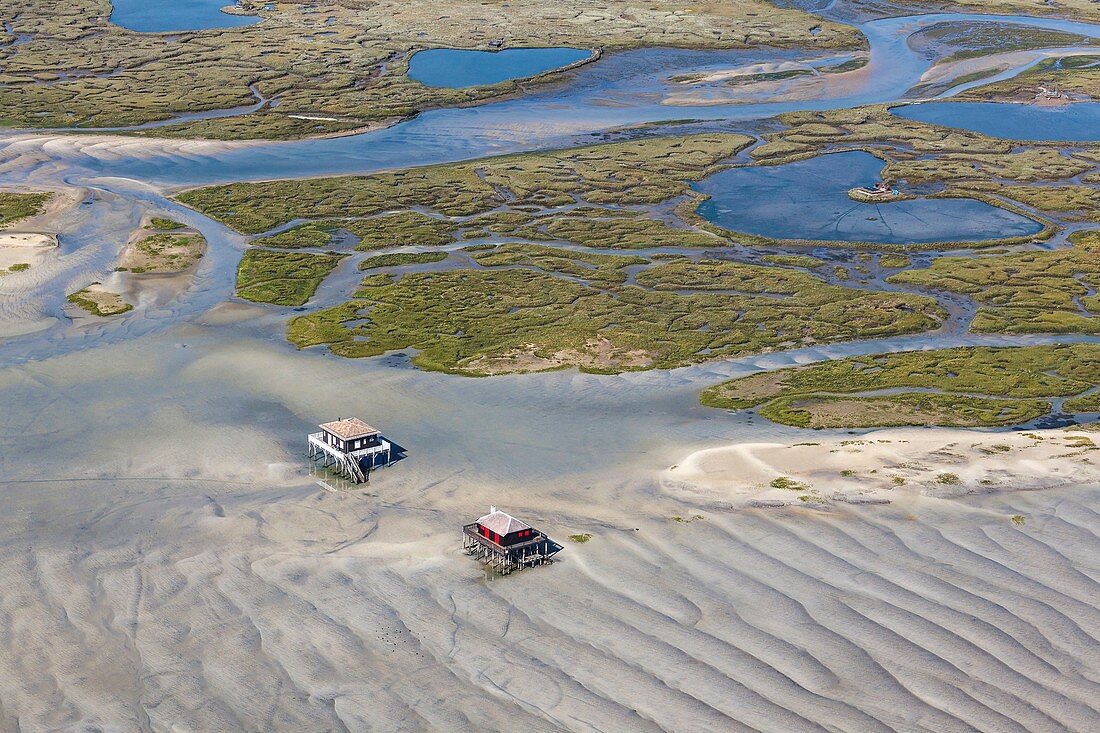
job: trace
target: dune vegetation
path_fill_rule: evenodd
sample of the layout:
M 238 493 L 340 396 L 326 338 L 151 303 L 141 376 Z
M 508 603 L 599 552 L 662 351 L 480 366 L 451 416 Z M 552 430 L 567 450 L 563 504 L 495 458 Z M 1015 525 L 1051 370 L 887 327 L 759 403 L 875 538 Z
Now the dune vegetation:
M 149 228 L 141 229 L 128 244 L 122 256 L 117 270 L 130 272 L 134 274 L 169 274 L 182 272 L 193 266 L 203 257 L 207 243 L 201 233 L 178 226 L 158 226 L 154 219 Z
M 0 227 L 14 223 L 22 219 L 36 215 L 42 211 L 47 201 L 53 196 L 49 193 L 30 193 L 0 192 Z
M 101 317 L 108 317 L 122 314 L 133 310 L 133 305 L 125 301 L 121 295 L 100 288 L 98 283 L 93 283 L 92 285 L 69 295 L 66 300 L 90 314 Z

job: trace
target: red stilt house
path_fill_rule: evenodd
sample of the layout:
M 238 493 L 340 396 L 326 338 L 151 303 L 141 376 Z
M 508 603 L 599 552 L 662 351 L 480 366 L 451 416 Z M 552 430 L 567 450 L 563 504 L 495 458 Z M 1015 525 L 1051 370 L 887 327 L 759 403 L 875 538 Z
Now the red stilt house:
M 526 523 L 491 506 L 490 512 L 463 528 L 463 546 L 467 554 L 474 555 L 483 562 L 506 574 L 512 570 L 548 562 L 561 548 L 544 534 Z

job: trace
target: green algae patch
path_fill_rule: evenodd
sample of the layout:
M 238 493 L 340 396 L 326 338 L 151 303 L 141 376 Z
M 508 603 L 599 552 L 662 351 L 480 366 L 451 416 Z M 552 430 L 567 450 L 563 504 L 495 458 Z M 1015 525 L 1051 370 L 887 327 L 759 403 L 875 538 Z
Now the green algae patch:
M 258 249 L 246 251 L 238 267 L 236 286 L 237 297 L 255 302 L 286 306 L 297 306 L 306 303 L 324 279 L 340 263 L 342 256 L 338 255 L 274 251 Z

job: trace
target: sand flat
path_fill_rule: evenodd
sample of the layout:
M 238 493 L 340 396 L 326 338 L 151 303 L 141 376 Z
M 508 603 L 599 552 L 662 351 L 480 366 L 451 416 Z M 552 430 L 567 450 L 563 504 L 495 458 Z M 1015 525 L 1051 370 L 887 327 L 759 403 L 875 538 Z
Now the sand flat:
M 0 269 L 7 269 L 16 264 L 27 264 L 33 266 L 42 262 L 51 252 L 55 251 L 58 245 L 56 236 L 48 234 L 33 232 L 6 232 L 0 231 Z
M 782 442 L 746 442 L 694 452 L 662 475 L 662 484 L 674 495 L 725 501 L 735 505 L 864 500 L 887 501 L 912 492 L 941 497 L 1025 488 L 1031 489 L 1100 484 L 1100 432 L 1093 430 L 982 431 L 959 429 L 907 429 L 875 430 L 854 436 L 820 438 L 814 431 L 793 431 L 792 438 Z
M 1089 731 L 1095 728 L 1100 528 L 1097 485 L 941 498 L 901 491 L 889 505 L 743 508 L 661 490 L 662 471 L 702 439 L 683 423 L 695 391 L 655 404 L 670 388 L 653 374 L 604 377 L 564 373 L 472 380 L 298 353 L 269 341 L 228 337 L 230 325 L 186 327 L 0 372 L 0 500 L 7 519 L 0 528 L 0 621 L 14 632 L 0 637 L 0 727 L 129 729 L 457 730 L 804 731 Z M 370 419 L 411 450 L 410 457 L 355 490 L 325 490 L 303 471 L 301 440 L 314 421 L 350 411 Z M 460 549 L 458 526 L 492 503 L 511 509 L 566 545 L 558 563 L 501 579 L 488 577 Z M 44 476 L 24 455 L 48 449 L 56 467 Z M 797 443 L 809 432 L 776 427 L 764 440 Z M 582 545 L 565 538 L 582 531 L 593 537 Z M 815 440 L 853 437 L 813 432 Z

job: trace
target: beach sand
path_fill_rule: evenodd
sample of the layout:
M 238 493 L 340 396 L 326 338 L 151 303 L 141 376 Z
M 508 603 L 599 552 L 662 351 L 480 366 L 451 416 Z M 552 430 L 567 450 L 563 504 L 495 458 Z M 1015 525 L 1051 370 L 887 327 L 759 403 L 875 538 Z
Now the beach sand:
M 873 431 L 856 436 L 817 438 L 813 431 L 803 431 L 805 440 L 761 443 L 747 442 L 695 452 L 663 474 L 662 482 L 667 491 L 683 497 L 744 506 L 830 502 L 887 502 L 914 491 L 927 496 L 950 497 L 1022 488 L 1035 489 L 1100 484 L 1100 430 L 1054 429 L 1017 432 L 911 428 Z

